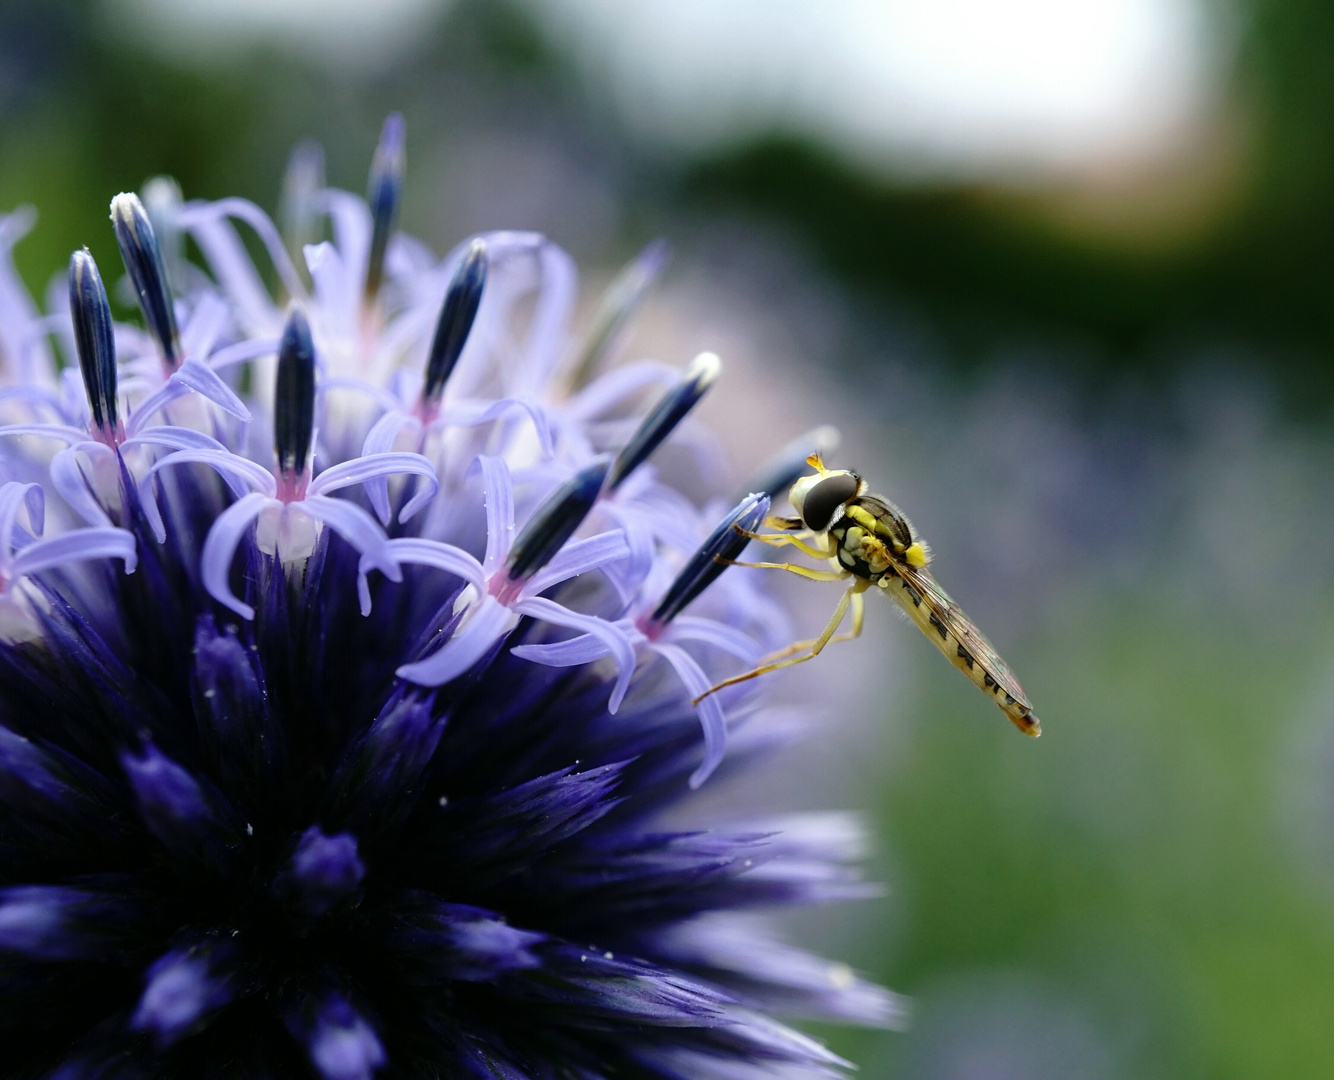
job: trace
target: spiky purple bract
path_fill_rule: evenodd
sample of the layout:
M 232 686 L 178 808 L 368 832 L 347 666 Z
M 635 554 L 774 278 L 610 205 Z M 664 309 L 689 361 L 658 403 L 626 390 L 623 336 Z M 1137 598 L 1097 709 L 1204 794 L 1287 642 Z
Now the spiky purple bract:
M 117 324 L 118 363 L 103 340 L 76 358 L 68 313 L 40 317 L 7 262 L 24 219 L 0 218 L 0 978 L 0 1077 L 236 1077 L 723 1078 L 836 1076 L 843 1063 L 769 1016 L 768 1009 L 880 1024 L 896 1017 L 895 999 L 836 966 L 779 943 L 750 910 L 862 896 L 846 821 L 838 816 L 688 828 L 664 824 L 714 768 L 739 769 L 767 739 L 754 683 L 690 707 L 700 687 L 783 640 L 782 614 L 750 578 L 720 574 L 712 553 L 735 553 L 737 536 L 724 526 L 691 558 L 727 505 L 693 506 L 638 461 L 597 497 L 608 458 L 632 432 L 635 401 L 679 377 L 659 364 L 626 364 L 567 394 L 572 267 L 561 251 L 534 234 L 487 235 L 485 289 L 441 385 L 421 385 L 434 324 L 467 244 L 441 262 L 405 236 L 373 242 L 373 214 L 354 195 L 320 190 L 306 200 L 331 220 L 336 241 L 304 248 L 314 293 L 307 294 L 270 221 L 244 201 L 153 205 L 158 229 L 192 233 L 209 266 L 173 272 L 180 355 L 163 354 L 165 297 L 148 295 L 151 334 Z M 299 315 L 271 300 L 235 231 L 236 219 L 257 230 Z M 138 212 L 133 237 L 140 297 L 162 286 L 160 240 Z M 75 360 L 121 397 L 90 414 Z M 100 325 L 99 290 L 74 290 L 75 322 Z M 313 340 L 315 393 L 289 369 L 275 395 L 275 364 L 308 363 Z M 726 519 L 755 528 L 768 501 L 755 495 Z M 751 734 L 722 759 L 728 721 Z M 58 374 L 48 334 L 61 343 L 70 365 Z

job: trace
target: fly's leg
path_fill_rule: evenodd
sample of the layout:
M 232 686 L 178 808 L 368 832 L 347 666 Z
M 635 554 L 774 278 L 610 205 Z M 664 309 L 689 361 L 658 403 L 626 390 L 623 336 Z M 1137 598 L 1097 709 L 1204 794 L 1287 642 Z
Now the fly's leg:
M 803 655 L 761 665 L 750 671 L 727 679 L 715 685 L 692 701 L 692 705 L 722 689 L 757 677 L 761 675 L 807 661 L 817 656 L 834 637 L 836 631 L 848 610 L 851 600 L 859 601 L 854 616 L 854 627 L 850 636 L 856 636 L 861 630 L 859 615 L 863 607 L 861 594 L 869 586 L 866 581 L 858 579 L 843 593 L 834 611 L 819 637 L 810 644 L 810 651 Z
M 817 581 L 842 581 L 851 575 L 846 571 L 832 571 L 818 570 L 792 563 L 762 562 L 757 563 L 736 561 L 716 557 L 715 561 L 728 565 L 755 568 L 769 568 L 785 570 L 806 578 Z
M 836 553 L 832 545 L 827 542 L 824 550 L 807 543 L 799 536 L 782 533 L 757 533 L 742 528 L 738 525 L 733 525 L 736 531 L 754 540 L 776 547 L 791 545 L 810 557 L 821 560 L 826 560 L 834 557 Z M 807 529 L 805 535 L 811 535 Z
M 824 644 L 825 646 L 846 641 L 854 640 L 861 636 L 864 621 L 865 603 L 862 591 L 851 591 L 850 605 L 852 616 L 852 624 L 849 631 L 830 637 Z M 765 664 L 770 664 L 793 654 L 815 648 L 820 639 L 815 638 L 797 642 L 765 658 Z

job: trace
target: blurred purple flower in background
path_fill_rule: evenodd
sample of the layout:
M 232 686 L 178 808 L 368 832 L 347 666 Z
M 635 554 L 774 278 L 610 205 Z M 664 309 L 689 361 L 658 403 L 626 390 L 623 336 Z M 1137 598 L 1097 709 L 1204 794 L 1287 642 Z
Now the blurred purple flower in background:
M 0 1015 L 4 1077 L 400 1076 L 749 1078 L 838 1076 L 845 1064 L 771 1012 L 891 1025 L 903 1015 L 894 996 L 783 942 L 755 909 L 864 897 L 857 823 L 833 814 L 683 825 L 695 787 L 745 766 L 776 740 L 753 682 L 690 707 L 692 694 L 787 639 L 785 620 L 756 577 L 722 573 L 775 491 L 695 507 L 648 460 L 719 374 L 717 358 L 703 357 L 683 375 L 647 361 L 604 370 L 614 335 L 666 258 L 652 247 L 617 285 L 589 346 L 573 348 L 566 329 L 578 282 L 568 256 L 534 233 L 477 236 L 442 260 L 394 229 L 404 164 L 402 121 L 391 117 L 373 167 L 368 202 L 313 182 L 311 149 L 297 153 L 284 207 L 289 238 L 328 218 L 334 239 L 286 250 L 282 231 L 244 199 L 183 204 L 168 183 L 113 201 L 112 222 L 147 329 L 113 323 L 98 268 L 85 250 L 71 258 L 68 312 L 39 313 L 8 261 L 31 215 L 0 218 Z M 279 285 L 275 300 L 236 226 L 252 229 Z M 208 274 L 182 259 L 187 234 L 205 256 Z

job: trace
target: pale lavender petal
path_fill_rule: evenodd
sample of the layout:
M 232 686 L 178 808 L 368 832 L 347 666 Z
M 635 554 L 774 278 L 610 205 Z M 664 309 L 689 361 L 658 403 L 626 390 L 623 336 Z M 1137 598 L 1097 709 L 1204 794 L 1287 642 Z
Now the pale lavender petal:
M 351 281 L 352 273 L 336 248 L 329 241 L 304 247 L 305 260 L 315 289 L 317 303 L 314 310 L 318 312 L 321 327 L 336 338 L 344 340 L 355 340 L 361 307 Z
M 405 562 L 433 567 L 458 576 L 482 592 L 485 587 L 485 575 L 481 564 L 469 553 L 460 548 L 438 541 L 414 538 L 400 538 L 388 541 L 385 547 L 385 553 L 396 562 Z
M 360 457 L 331 467 L 314 478 L 307 489 L 312 496 L 358 484 L 367 484 L 378 479 L 382 480 L 394 475 L 409 474 L 423 478 L 426 482 L 400 513 L 400 522 L 409 519 L 437 494 L 438 486 L 434 468 L 428 459 L 419 454 L 406 452 L 387 452 Z M 380 519 L 387 525 L 387 511 Z
M 402 411 L 403 405 L 402 401 L 390 391 L 362 379 L 348 376 L 331 376 L 320 379 L 319 391 L 322 395 L 333 389 L 351 390 L 363 394 L 373 400 L 385 411 Z
M 467 618 L 463 626 L 437 651 L 424 659 L 398 668 L 396 674 L 407 681 L 426 686 L 440 686 L 461 675 L 483 658 L 486 654 L 510 629 L 515 618 L 511 611 L 492 597 L 484 595 Z
M 708 778 L 721 762 L 725 753 L 727 732 L 726 717 L 718 697 L 715 693 L 706 697 L 695 706 L 703 731 L 705 746 L 704 760 L 688 780 L 691 788 L 699 788 Z M 683 648 L 659 641 L 652 646 L 674 669 L 692 699 L 706 692 L 713 683 L 692 657 Z
M 578 630 L 595 636 L 606 646 L 618 665 L 618 676 L 609 698 L 608 712 L 616 713 L 627 691 L 636 666 L 635 652 L 626 632 L 614 624 L 598 617 L 574 612 L 548 599 L 537 597 L 530 597 L 519 601 L 514 607 L 516 611 L 552 624 Z
M 87 441 L 70 447 L 55 454 L 48 465 L 52 485 L 64 501 L 90 525 L 110 527 L 111 521 L 108 515 L 90 490 L 79 460 L 80 453 L 97 455 L 111 453 L 103 444 Z
M 0 401 L 22 401 L 35 408 L 48 408 L 64 418 L 64 404 L 59 394 L 50 388 L 32 385 L 19 385 L 0 388 Z
M 14 545 L 13 531 L 20 511 L 26 506 L 32 536 L 38 536 L 44 531 L 45 493 L 39 484 L 10 481 L 0 486 L 0 558 L 6 558 Z
M 283 506 L 277 500 L 259 492 L 252 492 L 234 503 L 219 515 L 210 530 L 203 547 L 200 560 L 201 579 L 205 588 L 216 601 L 248 620 L 254 619 L 254 609 L 232 594 L 229 583 L 230 569 L 236 548 L 256 517 L 269 506 Z
M 368 512 L 353 503 L 320 495 L 310 495 L 305 500 L 288 505 L 304 511 L 311 517 L 329 526 L 362 555 L 371 557 L 371 564 L 392 580 L 400 580 L 401 572 L 396 564 L 385 556 L 384 550 L 387 539 L 382 529 Z
M 614 530 L 568 544 L 554 556 L 544 568 L 524 585 L 523 596 L 536 596 L 559 583 L 627 557 L 631 553 L 622 530 Z
M 432 540 L 412 538 L 401 538 L 388 541 L 377 557 L 363 556 L 359 564 L 358 592 L 363 616 L 372 610 L 367 577 L 370 569 L 377 568 L 381 556 L 395 565 L 405 562 L 433 567 L 461 577 L 480 592 L 485 590 L 485 579 L 481 565 L 471 554 L 455 546 Z M 396 573 L 390 580 L 401 581 L 401 573 Z
M 356 289 L 360 288 L 365 276 L 372 231 L 371 214 L 364 200 L 350 193 L 336 189 L 327 189 L 320 193 L 318 201 L 329 215 L 337 248 L 347 268 L 347 274 Z M 346 298 L 358 307 L 359 297 L 353 293 Z
M 168 379 L 154 392 L 141 401 L 126 420 L 126 432 L 132 436 L 138 433 L 148 420 L 172 401 L 191 392 L 189 387 L 173 379 Z
M 487 540 L 483 566 L 488 576 L 492 574 L 501 566 L 508 555 L 514 538 L 514 513 L 512 481 L 507 463 L 501 458 L 481 454 L 476 460 L 481 473 L 487 523 Z
M 159 446 L 175 450 L 195 449 L 200 450 L 211 450 L 226 453 L 228 449 L 215 438 L 197 430 L 173 425 L 160 425 L 149 428 L 122 443 L 122 450 L 142 445 Z
M 196 204 L 181 211 L 181 226 L 189 229 L 198 244 L 210 268 L 225 292 L 237 307 L 242 320 L 253 332 L 269 334 L 279 319 L 271 298 L 234 226 L 222 215 L 210 212 L 208 204 Z
M 215 372 L 231 365 L 246 362 L 263 356 L 276 354 L 279 343 L 277 339 L 261 339 L 240 342 L 223 348 L 208 357 L 207 364 Z
M 390 452 L 401 431 L 411 425 L 420 426 L 416 418 L 392 406 L 372 427 L 368 433 L 362 447 L 363 456 Z M 366 482 L 366 493 L 381 523 L 388 526 L 391 512 L 389 502 L 387 477 L 377 477 Z
M 453 403 L 443 411 L 437 422 L 446 426 L 475 427 L 490 423 L 515 410 L 526 412 L 532 421 L 544 459 L 550 459 L 554 452 L 554 443 L 549 420 L 545 409 L 537 402 L 524 398 L 506 398 L 492 402 L 465 400 Z
M 566 406 L 566 411 L 577 420 L 587 421 L 597 417 L 649 389 L 674 385 L 680 377 L 679 370 L 659 361 L 639 361 L 620 366 L 599 377 L 571 399 Z
M 557 246 L 543 239 L 537 251 L 542 273 L 542 282 L 536 307 L 533 314 L 527 349 L 526 367 L 516 385 L 525 388 L 544 387 L 563 354 L 566 329 L 577 293 L 578 277 L 575 265 L 569 255 Z
M 637 596 L 654 565 L 655 547 L 653 531 L 644 516 L 619 504 L 615 499 L 602 503 L 603 508 L 622 529 L 628 549 L 628 556 L 622 561 L 606 566 L 605 572 L 617 591 L 623 603 L 629 604 Z
M 196 204 L 182 209 L 181 224 L 197 233 L 197 224 L 209 218 L 231 217 L 244 222 L 252 228 L 263 243 L 288 295 L 308 301 L 308 294 L 285 249 L 280 235 L 270 219 L 258 206 L 246 199 L 231 197 L 200 205 Z
M 181 331 L 181 344 L 183 353 L 188 356 L 206 358 L 226 326 L 230 316 L 227 306 L 216 294 L 206 292 L 199 295 L 187 323 Z
M 248 424 L 251 419 L 251 413 L 241 400 L 208 365 L 192 357 L 188 357 L 169 379 L 177 380 L 214 403 L 225 412 Z
M 33 436 L 56 439 L 70 444 L 88 440 L 88 432 L 68 425 L 60 424 L 17 424 L 0 426 L 0 436 Z
M 734 974 L 747 983 L 758 984 L 781 999 L 787 994 L 802 1011 L 840 1020 L 901 1029 L 908 1019 L 908 1005 L 902 998 L 857 977 L 851 968 L 790 945 L 776 936 L 767 922 L 750 915 L 714 913 L 672 929 L 657 939 L 658 947 L 675 961 Z
M 184 449 L 171 454 L 152 465 L 145 475 L 144 484 L 155 473 L 168 466 L 191 463 L 203 464 L 212 468 L 228 480 L 234 479 L 249 489 L 273 498 L 276 493 L 276 481 L 271 472 L 254 462 L 228 451 Z
M 126 573 L 133 573 L 138 561 L 133 534 L 121 528 L 92 527 L 74 530 L 56 536 L 35 541 L 16 554 L 11 564 L 10 573 L 15 576 L 36 574 L 72 562 L 103 558 L 120 558 L 124 561 Z
M 578 666 L 598 660 L 611 654 L 611 647 L 600 638 L 592 634 L 584 634 L 558 642 L 515 646 L 510 650 L 513 655 L 545 666 L 560 667 Z
M 751 666 L 757 663 L 762 651 L 757 644 L 734 627 L 719 621 L 696 616 L 678 615 L 672 620 L 663 639 L 675 642 L 684 641 L 700 643 L 724 652 Z

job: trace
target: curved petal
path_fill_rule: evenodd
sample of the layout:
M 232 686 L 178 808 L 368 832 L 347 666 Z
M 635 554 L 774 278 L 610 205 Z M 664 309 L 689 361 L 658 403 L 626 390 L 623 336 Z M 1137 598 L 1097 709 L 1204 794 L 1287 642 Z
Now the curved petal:
M 719 621 L 696 616 L 678 615 L 670 623 L 663 637 L 672 641 L 689 641 L 707 645 L 734 657 L 750 667 L 757 664 L 762 654 L 761 648 L 736 628 Z
M 386 411 L 368 432 L 362 447 L 362 456 L 390 452 L 401 431 L 411 425 L 421 426 L 416 418 L 398 408 L 396 404 Z M 374 510 L 383 524 L 389 524 L 391 513 L 388 496 L 388 483 L 386 477 L 377 477 L 366 482 L 366 492 Z
M 483 596 L 460 629 L 436 652 L 422 660 L 402 666 L 395 672 L 399 677 L 419 685 L 440 686 L 459 676 L 475 665 L 512 627 L 516 619 L 510 610 L 490 596 Z
M 222 380 L 210 366 L 192 357 L 187 357 L 169 379 L 177 381 L 211 401 L 225 412 L 248 424 L 252 419 L 250 411 L 236 394 Z
M 254 462 L 225 450 L 221 451 L 209 449 L 184 449 L 170 454 L 152 465 L 146 474 L 143 482 L 166 466 L 193 463 L 203 464 L 212 468 L 229 481 L 234 479 L 250 490 L 262 493 L 268 497 L 274 497 L 277 489 L 276 481 L 271 472 Z
M 39 484 L 28 484 L 11 481 L 0 487 L 0 571 L 7 577 L 11 576 L 15 543 L 13 535 L 19 512 L 26 506 L 33 536 L 39 536 L 44 529 L 44 492 Z
M 207 364 L 214 372 L 232 365 L 249 361 L 263 356 L 276 354 L 279 344 L 278 339 L 261 339 L 244 341 L 222 348 L 208 357 Z
M 345 540 L 365 558 L 370 558 L 368 565 L 379 569 L 393 581 L 401 580 L 401 572 L 397 564 L 385 555 L 387 540 L 382 529 L 370 514 L 354 503 L 319 495 L 309 495 L 306 499 L 288 505 L 300 509 L 313 518 L 324 523 Z
M 549 561 L 548 565 L 525 584 L 523 590 L 523 596 L 536 596 L 558 583 L 627 557 L 631 553 L 623 531 L 616 529 L 568 544 Z
M 508 466 L 502 458 L 485 455 L 481 455 L 476 459 L 481 473 L 487 523 L 487 540 L 485 554 L 482 565 L 488 576 L 495 572 L 503 563 L 509 553 L 514 537 L 514 511 L 512 482 Z
M 467 400 L 453 403 L 441 413 L 435 424 L 443 426 L 476 427 L 490 423 L 515 410 L 526 412 L 532 421 L 544 459 L 550 459 L 554 453 L 554 442 L 550 424 L 545 408 L 537 402 L 526 398 L 505 398 L 491 402 Z
M 123 450 L 143 445 L 164 447 L 174 450 L 196 449 L 201 450 L 212 450 L 228 454 L 227 448 L 215 438 L 197 430 L 173 425 L 158 425 L 150 428 L 120 444 Z
M 721 762 L 725 754 L 727 733 L 726 718 L 717 695 L 709 695 L 695 707 L 702 726 L 705 744 L 704 760 L 688 780 L 691 788 L 699 788 L 708 778 Z M 675 670 L 691 698 L 704 694 L 713 684 L 691 656 L 679 646 L 659 642 L 652 646 Z
M 390 391 L 364 379 L 349 376 L 331 375 L 320 379 L 319 391 L 322 395 L 333 389 L 348 390 L 363 394 L 375 402 L 386 411 L 403 411 L 403 402 Z
M 281 506 L 278 500 L 258 492 L 252 492 L 234 503 L 217 517 L 206 538 L 200 558 L 201 579 L 205 588 L 216 601 L 247 620 L 254 619 L 254 609 L 232 594 L 228 580 L 232 559 L 243 535 L 251 526 L 255 518 L 267 507 L 272 505 Z
M 53 456 L 48 467 L 52 485 L 64 501 L 90 525 L 110 527 L 112 523 L 107 513 L 92 493 L 79 462 L 79 454 L 83 452 L 90 453 L 109 452 L 103 444 L 86 441 L 62 450 Z
M 128 531 L 118 528 L 91 527 L 73 530 L 54 537 L 38 540 L 26 547 L 14 557 L 10 570 L 12 576 L 31 575 L 76 561 L 104 558 L 122 558 L 126 573 L 133 573 L 137 565 L 137 556 L 134 535 Z
M 537 597 L 519 600 L 514 606 L 514 610 L 549 623 L 581 631 L 597 637 L 616 660 L 618 667 L 618 676 L 609 698 L 608 711 L 613 714 L 618 710 L 627 690 L 636 666 L 635 651 L 626 632 L 614 624 L 597 617 L 573 612 L 553 601 Z
M 181 210 L 181 225 L 193 230 L 197 224 L 208 218 L 230 217 L 244 222 L 252 228 L 263 243 L 288 294 L 304 301 L 309 299 L 306 289 L 288 255 L 280 235 L 267 214 L 251 201 L 237 197 L 230 197 L 199 205 L 187 206 Z
M 397 563 L 405 562 L 433 567 L 458 576 L 482 592 L 485 588 L 485 576 L 481 565 L 472 555 L 460 548 L 438 541 L 413 538 L 401 538 L 387 541 L 385 552 Z
M 424 478 L 427 483 L 400 512 L 400 521 L 407 520 L 433 498 L 438 490 L 435 471 L 429 460 L 420 454 L 405 452 L 387 452 L 363 456 L 334 466 L 321 473 L 311 481 L 308 490 L 312 496 L 358 484 L 368 484 L 377 480 L 384 480 L 393 475 L 409 474 Z M 381 516 L 381 521 L 387 524 L 387 513 Z
M 200 294 L 198 300 L 190 314 L 188 323 L 181 330 L 181 349 L 186 356 L 206 357 L 226 326 L 229 316 L 227 305 L 215 293 L 205 292 Z
M 485 591 L 485 579 L 481 565 L 472 555 L 457 547 L 437 541 L 413 538 L 402 538 L 387 541 L 382 553 L 396 565 L 404 562 L 429 566 L 456 575 L 469 583 L 480 593 Z M 370 613 L 371 605 L 367 577 L 368 571 L 378 565 L 377 559 L 364 555 L 359 564 L 358 592 L 363 615 Z M 390 579 L 397 581 L 402 579 L 400 574 Z
M 607 576 L 617 590 L 623 603 L 630 604 L 638 594 L 653 568 L 655 551 L 653 530 L 644 517 L 633 509 L 618 505 L 618 500 L 610 500 L 601 504 L 623 531 L 628 550 L 628 556 L 622 563 L 606 567 Z
M 142 446 L 159 446 L 175 450 L 205 450 L 225 454 L 229 453 L 224 445 L 212 437 L 193 429 L 170 425 L 162 425 L 144 429 L 141 433 L 122 443 L 122 450 Z M 146 475 L 139 488 L 140 504 L 158 543 L 165 542 L 166 532 L 150 479 Z M 222 473 L 222 477 L 235 498 L 241 498 L 251 490 L 251 485 L 228 473 Z
M 516 646 L 510 650 L 514 656 L 546 666 L 559 667 L 578 666 L 598 660 L 611 654 L 611 649 L 603 640 L 590 632 L 558 642 Z
M 180 217 L 180 226 L 189 230 L 202 252 L 210 270 L 227 296 L 233 303 L 240 319 L 253 333 L 271 334 L 280 318 L 271 297 L 235 228 L 225 215 L 212 210 L 209 204 L 197 203 L 183 208 Z
M 67 425 L 57 424 L 0 425 L 0 436 L 35 436 L 55 439 L 71 444 L 88 440 L 89 432 Z
M 596 418 L 614 406 L 619 404 L 649 388 L 666 387 L 674 384 L 680 377 L 679 370 L 659 361 L 640 361 L 618 366 L 595 380 L 573 397 L 566 405 L 566 412 L 577 420 L 586 421 Z

